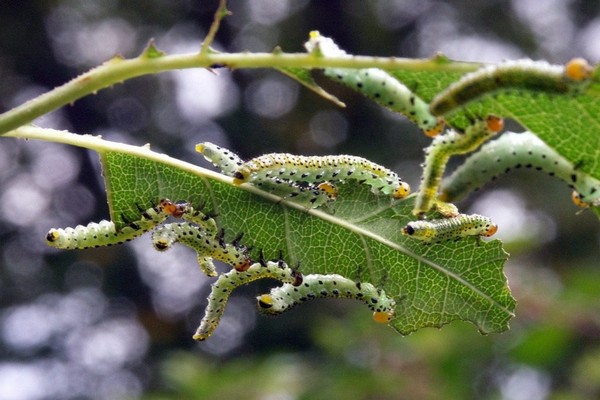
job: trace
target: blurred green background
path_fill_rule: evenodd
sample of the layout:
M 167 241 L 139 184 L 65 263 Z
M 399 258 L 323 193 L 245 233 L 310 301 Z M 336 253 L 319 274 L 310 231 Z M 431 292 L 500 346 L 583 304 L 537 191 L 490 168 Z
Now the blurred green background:
M 0 399 L 318 399 L 591 399 L 600 397 L 600 223 L 588 212 L 576 213 L 566 184 L 532 172 L 507 175 L 460 203 L 462 211 L 489 214 L 500 226 L 499 234 L 512 256 L 505 270 L 518 304 L 510 332 L 481 337 L 472 325 L 456 321 L 440 330 L 427 328 L 405 338 L 371 322 L 369 312 L 354 302 L 320 301 L 299 307 L 279 318 L 258 317 L 252 298 L 269 286 L 265 282 L 245 287 L 234 295 L 213 338 L 197 345 L 190 337 L 201 318 L 210 281 L 199 272 L 193 254 L 180 247 L 162 255 L 153 251 L 148 237 L 114 248 L 67 252 L 46 248 L 43 238 L 49 228 L 71 226 L 109 217 L 97 156 L 84 150 L 48 143 L 1 139 L 0 150 Z M 151 143 L 153 149 L 207 167 L 194 150 L 194 143 L 212 141 L 231 148 L 246 158 L 271 151 L 311 154 L 347 153 L 363 156 L 391 167 L 416 189 L 427 138 L 403 118 L 383 110 L 338 85 L 323 83 L 348 105 L 342 110 L 271 70 L 222 71 L 186 70 L 135 79 L 84 98 L 35 122 L 43 126 L 93 134 L 131 144 Z M 595 63 L 600 59 L 600 2 L 580 0 L 447 1 L 423 0 L 369 1 L 239 0 L 228 3 L 233 15 L 224 21 L 214 46 L 223 51 L 269 51 L 278 44 L 286 51 L 301 51 L 310 30 L 317 29 L 351 53 L 388 56 L 427 57 L 439 51 L 455 59 L 490 62 L 527 57 L 561 63 L 580 55 Z M 197 51 L 213 17 L 217 1 L 32 1 L 0 2 L 0 111 L 4 111 L 61 84 L 118 53 L 130 58 L 139 54 L 151 37 L 168 54 Z

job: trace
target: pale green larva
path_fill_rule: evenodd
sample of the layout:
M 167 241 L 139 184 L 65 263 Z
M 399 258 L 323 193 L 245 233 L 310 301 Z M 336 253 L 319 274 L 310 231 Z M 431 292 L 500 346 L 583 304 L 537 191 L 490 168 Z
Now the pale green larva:
M 216 167 L 220 169 L 223 174 L 231 176 L 240 168 L 244 161 L 235 153 L 225 148 L 209 142 L 204 142 L 196 145 L 195 150 L 200 153 L 210 162 Z
M 433 137 L 441 133 L 444 127 L 444 120 L 434 116 L 429 110 L 429 105 L 395 78 L 385 71 L 377 68 L 358 69 L 338 68 L 324 68 L 325 75 L 336 80 L 361 93 L 381 105 L 395 112 L 402 113 L 423 130 L 427 136 Z M 318 31 L 311 31 L 309 41 L 304 45 L 308 52 L 314 52 L 326 57 L 339 56 L 346 56 L 346 52 L 342 50 L 329 38 L 321 36 Z
M 103 220 L 98 223 L 92 222 L 85 226 L 79 225 L 73 228 L 71 227 L 55 229 L 51 229 L 46 236 L 46 243 L 50 246 L 61 249 L 82 249 L 120 244 L 131 240 L 152 229 L 166 219 L 168 215 L 159 204 L 142 212 L 139 220 L 129 222 L 124 227 L 117 231 L 115 224 L 111 221 Z
M 476 214 L 467 215 L 463 213 L 455 217 L 433 220 L 423 220 L 410 222 L 403 228 L 402 233 L 415 239 L 428 243 L 434 243 L 474 236 L 478 237 L 482 236 L 487 237 L 494 235 L 498 229 L 497 225 L 492 222 L 490 218 Z
M 211 291 L 208 297 L 208 304 L 205 310 L 205 314 L 196 332 L 193 337 L 195 340 L 202 341 L 208 339 L 217 327 L 223 315 L 227 301 L 232 291 L 239 286 L 244 285 L 259 279 L 266 279 L 268 278 L 291 284 L 299 284 L 302 280 L 298 272 L 289 267 L 283 261 L 273 262 L 269 261 L 252 264 L 247 270 L 241 272 L 233 270 L 221 275 L 211 286 Z
M 297 305 L 309 300 L 328 297 L 335 298 L 347 298 L 362 301 L 373 311 L 373 319 L 380 323 L 389 323 L 395 315 L 396 302 L 386 295 L 384 291 L 367 282 L 357 282 L 336 274 L 323 275 L 319 274 L 311 274 L 303 276 L 303 282 L 299 285 L 286 284 L 272 289 L 269 294 L 265 294 L 257 297 L 258 307 L 261 313 L 271 315 L 278 315 Z
M 579 202 L 588 205 L 600 204 L 600 181 L 580 171 L 576 166 L 557 153 L 534 134 L 529 132 L 521 133 L 506 132 L 497 139 L 482 146 L 480 150 L 472 155 L 444 181 L 441 187 L 440 199 L 447 201 L 456 201 L 461 199 L 471 192 L 478 189 L 486 183 L 495 180 L 498 176 L 516 169 L 530 169 L 545 172 L 564 181 L 578 193 Z
M 575 94 L 581 92 L 591 81 L 593 69 L 584 59 L 577 58 L 568 62 L 565 66 L 553 65 L 543 61 L 521 60 L 504 62 L 496 65 L 487 66 L 466 75 L 443 91 L 432 100 L 430 107 L 432 114 L 439 116 L 445 116 L 473 101 L 483 96 L 506 90 L 518 90 L 549 93 L 550 94 Z
M 317 208 L 321 206 L 332 202 L 336 200 L 338 193 L 338 189 L 333 184 L 329 182 L 307 183 L 284 179 L 277 177 L 268 177 L 263 179 L 257 178 L 252 181 L 252 184 L 264 191 L 294 202 L 308 208 Z M 230 176 L 235 177 L 237 172 L 243 167 L 244 163 L 238 155 L 227 149 L 208 142 L 197 144 L 195 149 L 206 157 L 205 158 L 219 168 L 223 174 Z
M 361 157 L 346 155 L 316 156 L 305 156 L 282 153 L 272 153 L 260 156 L 245 162 L 234 175 L 234 183 L 239 184 L 246 182 L 259 182 L 271 179 L 279 179 L 296 182 L 307 182 L 312 185 L 325 181 L 334 183 L 352 180 L 369 185 L 373 193 L 382 193 L 397 199 L 402 199 L 410 193 L 410 187 L 394 172 L 380 165 Z
M 503 127 L 503 120 L 498 117 L 489 115 L 485 120 L 479 120 L 475 122 L 462 133 L 453 130 L 449 130 L 442 135 L 436 137 L 431 144 L 426 150 L 426 155 L 425 162 L 423 166 L 423 174 L 419 191 L 415 203 L 413 214 L 422 217 L 426 212 L 430 211 L 435 204 L 444 171 L 448 161 L 452 155 L 463 154 L 476 150 L 479 146 L 500 131 Z
M 170 223 L 158 228 L 152 233 L 152 241 L 156 250 L 161 251 L 166 251 L 176 242 L 181 243 L 193 249 L 197 252 L 200 266 L 205 273 L 210 276 L 217 276 L 211 259 L 215 259 L 231 265 L 235 269 L 239 271 L 245 271 L 252 263 L 248 255 L 246 247 L 239 245 L 238 240 L 235 240 L 231 243 L 225 243 L 223 239 L 223 235 L 222 231 L 215 235 L 199 226 L 193 225 L 187 222 L 180 223 Z

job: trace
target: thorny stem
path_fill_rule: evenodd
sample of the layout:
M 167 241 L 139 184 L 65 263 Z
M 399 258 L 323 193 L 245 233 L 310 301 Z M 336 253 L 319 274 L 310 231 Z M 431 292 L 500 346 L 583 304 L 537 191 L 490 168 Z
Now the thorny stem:
M 301 53 L 222 53 L 167 55 L 156 55 L 156 49 L 150 48 L 141 55 L 132 59 L 124 59 L 116 57 L 60 86 L 0 115 L 0 135 L 25 124 L 64 105 L 71 104 L 80 98 L 132 78 L 172 70 L 190 68 L 205 68 L 215 64 L 225 65 L 231 68 L 313 68 L 335 67 L 348 68 L 367 68 L 371 67 L 417 71 L 448 71 L 467 73 L 475 70 L 482 65 L 477 63 L 440 62 L 435 59 L 412 59 L 358 56 L 346 56 L 331 58 L 323 58 Z

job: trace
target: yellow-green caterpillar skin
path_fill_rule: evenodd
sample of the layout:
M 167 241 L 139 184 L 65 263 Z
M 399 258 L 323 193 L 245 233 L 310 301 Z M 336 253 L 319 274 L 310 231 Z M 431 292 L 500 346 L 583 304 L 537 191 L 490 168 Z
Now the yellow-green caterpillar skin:
M 578 193 L 580 202 L 588 204 L 595 204 L 600 203 L 600 181 L 578 170 L 575 165 L 568 161 L 547 145 L 534 134 L 529 132 L 521 133 L 506 132 L 497 139 L 486 144 L 477 152 L 472 155 L 444 181 L 442 185 L 440 199 L 451 202 L 460 200 L 472 191 L 477 190 L 487 182 L 495 180 L 498 176 L 516 169 L 530 169 L 545 172 L 564 181 Z
M 442 132 L 444 125 L 443 119 L 435 117 L 429 110 L 429 105 L 410 90 L 402 83 L 385 71 L 377 68 L 358 69 L 336 68 L 324 68 L 325 75 L 336 80 L 361 93 L 377 103 L 395 112 L 402 113 L 423 130 L 427 136 L 433 137 Z M 310 40 L 304 45 L 309 52 L 317 52 L 324 57 L 347 56 L 346 52 L 342 50 L 329 38 L 321 36 L 316 30 L 310 33 Z
M 196 340 L 203 341 L 209 338 L 218 326 L 224 312 L 227 301 L 232 291 L 239 286 L 247 284 L 256 280 L 269 278 L 292 284 L 298 281 L 298 273 L 290 268 L 283 261 L 275 262 L 270 261 L 265 263 L 254 263 L 245 271 L 241 271 L 232 270 L 227 273 L 220 275 L 218 279 L 211 285 L 211 291 L 208 297 L 208 304 L 206 308 L 205 313 L 197 330 L 193 337 Z
M 159 204 L 142 212 L 139 220 L 130 222 L 117 232 L 115 224 L 111 221 L 103 220 L 98 223 L 92 222 L 85 226 L 79 225 L 74 228 L 70 227 L 57 229 L 53 228 L 46 234 L 46 243 L 52 247 L 71 250 L 76 249 L 82 249 L 121 244 L 140 236 L 144 233 L 152 229 L 165 220 L 169 216 Z
M 286 284 L 272 289 L 269 294 L 262 295 L 257 297 L 258 308 L 262 314 L 277 315 L 287 311 L 297 305 L 309 300 L 328 297 L 335 298 L 347 298 L 359 300 L 366 304 L 374 313 L 373 317 L 376 322 L 389 323 L 394 316 L 396 303 L 392 298 L 387 297 L 384 291 L 378 289 L 370 283 L 357 282 L 336 274 L 323 275 L 317 274 L 312 274 L 303 276 L 303 282 L 299 285 Z
M 225 148 L 209 142 L 204 142 L 196 145 L 195 150 L 200 153 L 210 162 L 216 167 L 220 169 L 223 174 L 231 176 L 242 166 L 243 160 L 235 153 Z
M 283 179 L 279 177 L 269 177 L 262 179 L 256 179 L 252 181 L 253 185 L 267 192 L 299 204 L 308 208 L 316 208 L 333 202 L 337 199 L 338 192 L 337 188 L 331 182 L 307 183 L 300 183 L 296 181 Z M 226 175 L 236 177 L 238 172 L 245 164 L 238 155 L 229 150 L 209 142 L 205 142 L 196 145 L 196 150 L 205 156 L 205 158 L 218 168 Z
M 416 199 L 413 214 L 419 216 L 431 210 L 435 203 L 444 171 L 449 159 L 452 155 L 463 154 L 476 150 L 479 146 L 493 136 L 503 128 L 503 119 L 493 116 L 489 116 L 484 120 L 479 120 L 469 127 L 462 133 L 452 130 L 447 131 L 433 140 L 431 144 L 426 150 L 426 155 L 420 189 Z
M 425 221 L 427 220 L 414 221 L 409 223 L 403 228 L 402 233 L 415 239 L 421 240 L 426 243 L 435 243 L 450 240 L 456 240 L 464 237 L 475 236 L 480 236 L 489 237 L 496 233 L 498 227 L 489 219 L 491 218 L 476 214 L 466 215 L 468 214 L 461 214 L 456 217 Z
M 353 180 L 370 185 L 372 192 L 386 194 L 398 199 L 406 197 L 410 192 L 410 187 L 394 172 L 380 165 L 361 157 L 346 155 L 316 156 L 305 156 L 282 153 L 272 153 L 260 156 L 245 162 L 234 175 L 234 182 L 239 184 L 247 182 L 263 181 L 267 179 L 281 179 L 289 181 L 314 183 L 326 181 L 331 182 L 341 182 Z
M 466 75 L 443 91 L 433 99 L 430 105 L 431 113 L 438 116 L 445 116 L 473 101 L 483 96 L 504 90 L 521 90 L 541 92 L 552 94 L 578 93 L 589 84 L 593 69 L 584 59 L 573 59 L 566 66 L 552 65 L 543 61 L 521 60 L 503 62 L 497 65 L 487 66 Z
M 247 253 L 246 248 L 235 243 L 225 243 L 218 233 L 216 236 L 199 226 L 193 225 L 187 222 L 176 223 L 166 224 L 153 232 L 152 239 L 155 249 L 159 251 L 166 251 L 176 242 L 181 243 L 191 248 L 197 252 L 199 263 L 203 271 L 209 276 L 216 276 L 216 271 L 212 262 L 212 258 L 228 264 L 238 271 L 243 271 L 249 267 L 252 263 Z

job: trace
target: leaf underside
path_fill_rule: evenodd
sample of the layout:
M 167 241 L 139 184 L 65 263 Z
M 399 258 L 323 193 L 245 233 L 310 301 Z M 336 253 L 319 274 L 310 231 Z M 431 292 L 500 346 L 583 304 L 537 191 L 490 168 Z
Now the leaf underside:
M 116 152 L 106 152 L 101 155 L 111 214 L 117 226 L 123 226 L 123 218 L 136 219 L 139 213 L 138 206 L 147 207 L 161 198 L 189 201 L 216 215 L 219 226 L 225 228 L 225 240 L 231 240 L 240 233 L 244 233 L 242 244 L 252 248 L 251 255 L 256 260 L 261 249 L 267 259 L 276 259 L 281 255 L 292 266 L 300 265 L 301 273 L 337 273 L 355 280 L 369 282 L 381 287 L 398 302 L 397 317 L 390 325 L 404 336 L 422 327 L 438 327 L 457 319 L 473 322 L 482 333 L 505 331 L 508 327 L 508 321 L 513 315 L 515 301 L 511 296 L 502 269 L 507 256 L 498 240 L 484 242 L 469 238 L 458 241 L 427 245 L 401 235 L 401 228 L 412 219 L 413 197 L 400 201 L 392 201 L 389 197 L 373 195 L 367 187 L 349 183 L 340 185 L 340 195 L 330 211 L 297 209 L 257 195 L 249 185 L 234 186 L 226 179 L 218 180 L 202 175 L 202 168 L 187 171 L 149 159 Z

